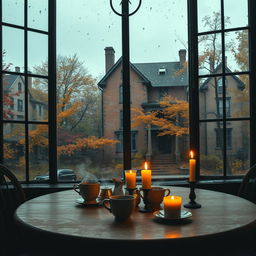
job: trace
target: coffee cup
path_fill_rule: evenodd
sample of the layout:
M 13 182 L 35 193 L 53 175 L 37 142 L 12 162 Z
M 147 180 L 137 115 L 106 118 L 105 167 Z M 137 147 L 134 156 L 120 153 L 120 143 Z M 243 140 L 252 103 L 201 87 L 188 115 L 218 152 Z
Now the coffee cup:
M 129 218 L 134 210 L 135 209 L 136 197 L 137 196 L 129 195 L 113 195 L 108 198 L 109 199 L 104 199 L 102 205 L 111 213 L 112 213 L 117 221 L 123 221 Z
M 82 182 L 78 184 L 75 184 L 73 188 L 87 203 L 97 202 L 96 201 L 96 200 L 99 194 L 100 188 L 100 183 L 92 183 L 86 182 Z
M 151 187 L 150 191 L 149 191 L 147 196 L 149 205 L 152 211 L 160 210 L 161 208 L 161 203 L 163 202 L 163 198 L 166 196 L 170 195 L 170 190 L 169 188 L 157 187 Z M 140 195 L 144 200 L 144 196 L 141 193 L 141 191 L 140 191 Z

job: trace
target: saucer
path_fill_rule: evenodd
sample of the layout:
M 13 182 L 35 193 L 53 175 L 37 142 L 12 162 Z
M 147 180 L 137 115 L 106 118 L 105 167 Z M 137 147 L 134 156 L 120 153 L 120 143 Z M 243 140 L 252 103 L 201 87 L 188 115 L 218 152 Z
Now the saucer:
M 100 201 L 98 197 L 95 201 L 87 201 L 89 202 L 85 201 L 81 196 L 81 198 L 77 198 L 76 200 L 76 204 L 77 203 L 81 205 L 87 206 L 92 205 L 97 205 L 101 202 Z
M 156 211 L 152 214 L 158 219 L 160 219 L 165 221 L 170 222 L 180 221 L 188 218 L 192 216 L 192 213 L 190 211 L 182 210 L 181 209 L 181 214 L 179 218 L 169 218 L 165 216 L 164 215 L 164 210 L 160 210 Z

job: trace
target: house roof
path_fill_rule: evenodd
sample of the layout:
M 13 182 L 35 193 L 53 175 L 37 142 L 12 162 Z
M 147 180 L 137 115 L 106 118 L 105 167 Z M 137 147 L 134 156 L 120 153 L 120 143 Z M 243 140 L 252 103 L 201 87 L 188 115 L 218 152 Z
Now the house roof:
M 227 66 L 225 67 L 226 71 L 227 74 L 231 73 L 232 78 L 237 82 L 238 88 L 243 89 L 245 85 L 244 84 L 236 75 L 232 75 L 232 72 Z M 208 77 L 200 86 L 200 90 L 204 90 L 208 89 L 208 84 L 210 80 L 211 79 L 214 77 Z M 220 63 L 214 70 L 212 73 L 215 74 L 217 74 L 217 71 L 221 69 L 222 69 L 222 63 Z M 221 78 L 221 73 L 220 76 Z
M 4 90 L 9 90 L 12 85 L 18 77 L 18 75 L 5 75 L 3 78 L 3 84 Z
M 160 87 L 181 86 L 187 86 L 188 84 L 188 79 L 187 72 L 183 72 L 179 75 L 176 73 L 181 69 L 180 62 L 158 62 L 156 63 L 134 63 L 134 66 L 146 77 L 150 80 L 153 87 Z
M 188 86 L 188 72 L 182 72 L 180 76 L 175 73 L 180 70 L 180 62 L 157 62 L 155 63 L 130 63 L 131 68 L 143 79 L 143 83 L 150 86 L 155 87 L 159 87 L 182 86 Z M 120 58 L 112 67 L 100 81 L 99 80 L 98 86 L 102 88 L 105 87 L 106 83 L 108 79 L 115 70 L 122 62 L 122 58 Z

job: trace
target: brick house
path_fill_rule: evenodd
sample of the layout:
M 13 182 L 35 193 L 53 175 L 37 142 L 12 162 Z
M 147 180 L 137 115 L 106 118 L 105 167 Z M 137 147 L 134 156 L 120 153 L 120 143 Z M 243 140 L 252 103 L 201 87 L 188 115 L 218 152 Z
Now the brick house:
M 179 52 L 179 61 L 173 62 L 139 63 L 131 63 L 130 68 L 130 72 L 131 104 L 131 108 L 137 107 L 148 111 L 149 110 L 159 109 L 158 101 L 165 95 L 170 95 L 182 100 L 187 100 L 188 80 L 188 76 L 187 72 L 177 75 L 176 72 L 180 70 L 186 60 L 186 50 L 181 49 Z M 115 50 L 111 47 L 105 47 L 105 61 L 106 73 L 104 77 L 99 81 L 98 85 L 102 92 L 102 136 L 109 138 L 115 138 L 121 141 L 110 149 L 105 150 L 104 154 L 107 159 L 122 158 L 122 67 L 122 57 L 115 63 Z M 157 136 L 159 130 L 153 127 L 148 128 L 144 125 L 132 129 L 131 136 L 131 145 L 133 154 L 138 152 L 144 155 L 148 155 L 154 158 L 166 157 L 174 161 L 178 159 L 184 149 L 187 145 L 187 141 L 181 140 L 175 136 Z
M 201 83 L 199 91 L 200 119 L 204 120 L 219 119 L 223 118 L 223 82 L 222 77 L 210 77 Z M 241 79 L 234 75 L 230 75 L 225 77 L 225 92 L 226 118 L 241 118 L 249 116 L 249 95 L 244 83 Z M 241 159 L 245 160 L 248 159 L 248 152 L 244 149 L 248 149 L 248 143 L 249 126 L 247 122 L 243 122 L 236 120 L 238 121 L 226 121 L 226 142 L 228 157 L 231 162 L 234 159 Z M 219 121 L 215 121 L 211 122 L 205 122 L 201 123 L 200 148 L 201 155 L 212 155 L 217 156 L 222 160 L 222 149 L 223 141 L 222 137 L 223 133 L 223 122 Z M 221 64 L 212 71 L 214 73 L 219 74 L 222 68 Z M 231 73 L 230 69 L 226 66 L 226 73 Z M 244 75 L 243 79 L 246 79 L 246 75 Z

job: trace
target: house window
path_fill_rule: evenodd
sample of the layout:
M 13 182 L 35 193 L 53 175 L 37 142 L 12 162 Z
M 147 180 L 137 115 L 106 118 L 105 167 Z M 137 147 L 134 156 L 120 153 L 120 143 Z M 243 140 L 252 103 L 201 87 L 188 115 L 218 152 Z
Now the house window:
M 226 116 L 229 117 L 231 116 L 230 105 L 231 107 L 230 101 L 231 103 L 231 98 L 226 98 L 225 103 L 226 101 Z M 220 117 L 223 117 L 223 100 L 222 98 L 218 98 L 219 106 L 219 113 Z
M 23 107 L 23 100 L 19 99 L 17 101 L 17 110 L 21 112 L 25 111 L 24 110 Z
M 222 94 L 223 90 L 223 82 L 222 78 L 221 78 L 217 80 L 217 92 L 218 94 Z
M 118 153 L 122 153 L 123 151 L 123 135 L 122 131 L 117 131 L 115 132 L 116 138 L 116 139 L 120 142 L 116 144 L 116 152 Z M 137 151 L 137 145 L 136 141 L 137 133 L 139 132 L 135 131 L 131 131 L 131 149 L 133 152 Z
M 123 129 L 123 112 L 121 109 L 120 114 L 120 120 L 119 118 L 120 122 L 120 129 Z
M 10 97 L 10 107 L 13 111 L 14 107 L 14 98 L 12 97 Z
M 123 87 L 121 84 L 119 87 L 119 103 L 122 104 L 123 102 Z
M 18 86 L 18 92 L 21 93 L 22 91 L 22 85 L 19 81 Z
M 39 116 L 42 116 L 42 106 L 40 104 L 38 107 L 38 112 Z

